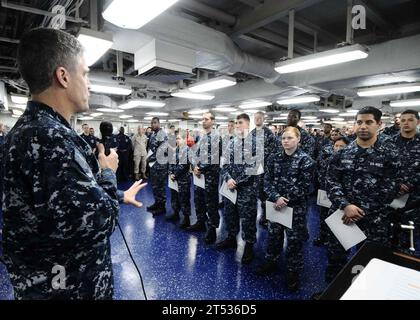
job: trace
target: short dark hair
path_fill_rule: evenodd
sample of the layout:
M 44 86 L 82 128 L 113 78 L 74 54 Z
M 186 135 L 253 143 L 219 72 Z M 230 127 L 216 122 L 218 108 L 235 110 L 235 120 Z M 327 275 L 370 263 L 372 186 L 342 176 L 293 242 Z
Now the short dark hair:
M 249 118 L 248 114 L 244 113 L 237 115 L 236 120 L 244 119 L 246 121 L 250 122 L 250 116 Z
M 371 114 L 373 115 L 376 122 L 380 122 L 381 121 L 382 113 L 380 110 L 372 106 L 366 106 L 359 110 L 356 115 L 355 120 L 357 120 L 357 116 L 363 114 Z
M 300 120 L 301 118 L 301 112 L 297 109 L 293 109 L 289 110 L 289 114 L 291 112 L 296 112 Z
M 151 119 L 151 123 L 152 122 L 156 120 L 160 123 L 160 119 L 158 117 L 154 117 Z
M 175 128 L 175 126 L 174 125 L 170 125 L 170 129 Z
M 329 126 L 329 127 L 333 128 L 332 124 L 330 123 L 323 123 L 324 128 L 325 126 Z
M 343 141 L 347 146 L 350 142 L 350 140 L 346 137 L 341 136 L 335 140 L 334 143 L 334 144 L 338 141 Z
M 28 32 L 21 38 L 18 50 L 18 65 L 21 76 L 26 82 L 32 94 L 38 94 L 44 91 L 53 84 L 54 74 L 57 68 L 63 67 L 69 70 L 75 70 L 77 59 L 79 55 L 83 52 L 83 48 L 79 41 L 73 36 L 63 31 L 49 28 L 37 28 Z
M 81 125 L 83 126 L 81 127 L 88 126 L 88 125 L 89 124 L 85 123 Z
M 235 121 L 234 120 L 230 120 L 227 122 L 235 124 Z
M 420 114 L 416 111 L 411 109 L 410 109 L 403 111 L 401 114 L 401 116 L 407 114 L 412 114 L 417 118 L 415 119 L 420 120 L 419 115 Z

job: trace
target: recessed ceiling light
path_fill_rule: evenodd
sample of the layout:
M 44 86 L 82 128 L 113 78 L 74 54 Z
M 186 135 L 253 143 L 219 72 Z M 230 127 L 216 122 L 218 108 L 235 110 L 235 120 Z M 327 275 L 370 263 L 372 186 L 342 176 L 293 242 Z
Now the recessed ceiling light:
M 282 99 L 278 100 L 277 103 L 281 105 L 299 104 L 303 104 L 307 103 L 316 102 L 320 101 L 320 97 L 315 95 L 306 95 L 302 96 L 297 96 L 292 98 Z
M 177 92 L 171 93 L 171 96 L 188 99 L 199 100 L 211 100 L 215 98 L 215 96 L 210 94 L 199 93 L 195 93 L 187 90 L 182 90 Z
M 391 107 L 411 107 L 420 106 L 420 99 L 409 99 L 405 100 L 401 100 L 391 101 L 390 104 Z

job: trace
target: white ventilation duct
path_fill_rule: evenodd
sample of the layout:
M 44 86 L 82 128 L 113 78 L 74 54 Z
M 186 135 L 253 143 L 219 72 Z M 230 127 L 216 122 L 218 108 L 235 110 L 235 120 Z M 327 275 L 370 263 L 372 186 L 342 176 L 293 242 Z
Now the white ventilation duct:
M 293 96 L 301 93 L 306 90 L 314 90 L 325 91 L 338 94 L 341 92 L 351 96 L 353 91 L 349 90 L 362 85 L 381 84 L 390 77 L 394 80 L 401 79 L 405 81 L 420 81 L 420 35 L 390 41 L 370 46 L 369 58 L 344 64 L 281 76 L 274 69 L 274 62 L 242 52 L 226 34 L 184 18 L 163 13 L 138 31 L 122 30 L 105 22 L 105 31 L 113 33 L 114 37 L 114 48 L 126 52 L 135 53 L 154 38 L 169 44 L 180 46 L 195 53 L 194 67 L 213 70 L 228 74 L 240 72 L 260 77 L 265 80 L 253 80 L 219 92 L 218 96 L 212 103 L 222 103 L 224 98 L 234 102 L 238 92 L 243 93 L 241 100 L 260 97 L 283 95 L 287 87 L 287 96 Z M 171 99 L 168 108 L 177 109 L 188 107 L 203 106 L 205 102 L 188 101 L 177 99 Z
M 115 108 L 117 107 L 117 103 L 108 96 L 105 95 L 91 94 L 89 99 L 89 103 L 90 107 L 100 108 L 102 107 L 111 108 Z
M 6 90 L 5 85 L 6 84 L 2 81 L 0 81 L 0 105 L 4 106 L 4 109 L 7 110 L 8 110 L 8 99 Z
M 134 56 L 135 68 L 140 75 L 154 68 L 160 68 L 188 74 L 192 74 L 192 70 L 196 64 L 195 60 L 196 56 L 194 50 L 182 46 L 157 39 L 152 39 L 151 41 L 135 52 Z
M 191 50 L 195 53 L 195 65 L 194 67 L 218 71 L 229 74 L 241 72 L 269 80 L 272 82 L 278 79 L 279 75 L 274 69 L 274 62 L 245 53 L 240 50 L 226 34 L 205 26 L 183 18 L 164 13 L 156 18 L 141 29 L 141 36 L 135 34 L 140 32 L 120 29 L 106 22 L 103 30 L 113 33 L 114 37 L 114 44 L 113 48 L 119 50 L 135 54 L 141 48 L 149 42 L 147 36 L 158 39 L 167 44 L 171 44 Z

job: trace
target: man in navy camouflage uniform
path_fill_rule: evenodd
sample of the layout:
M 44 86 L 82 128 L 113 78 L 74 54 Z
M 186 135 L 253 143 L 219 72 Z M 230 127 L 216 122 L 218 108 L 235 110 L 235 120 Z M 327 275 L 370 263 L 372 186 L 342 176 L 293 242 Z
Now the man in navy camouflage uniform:
M 197 222 L 186 230 L 193 231 L 202 231 L 206 230 L 205 224 L 207 221 L 207 232 L 205 238 L 206 244 L 213 244 L 216 240 L 216 228 L 218 228 L 220 220 L 218 209 L 218 193 L 220 166 L 220 156 L 222 145 L 222 140 L 217 132 L 213 130 L 215 123 L 215 116 L 211 113 L 203 113 L 203 127 L 206 132 L 196 145 L 196 152 L 193 163 L 194 174 L 199 177 L 204 174 L 205 182 L 205 189 L 195 186 L 194 192 L 195 194 L 195 205 L 197 218 Z
M 314 160 L 318 159 L 319 155 L 323 148 L 327 145 L 331 145 L 331 135 L 333 127 L 332 126 L 330 123 L 325 123 L 323 128 L 324 134 L 323 136 L 316 139 L 316 144 L 314 156 L 315 156 Z
M 333 203 L 328 214 L 334 213 L 338 209 L 344 210 L 343 223 L 348 224 L 356 223 L 366 235 L 368 241 L 374 241 L 388 246 L 389 240 L 390 210 L 388 206 L 396 196 L 398 192 L 397 174 L 400 164 L 397 148 L 389 139 L 380 139 L 377 134 L 381 124 L 381 111 L 373 107 L 363 107 L 356 116 L 355 131 L 358 138 L 332 157 L 327 174 L 326 182 L 328 199 Z M 326 271 L 326 281 L 329 283 L 343 267 L 347 260 L 347 254 L 331 231 L 329 235 L 327 250 L 328 264 Z
M 385 135 L 392 137 L 399 134 L 400 132 L 400 121 L 401 113 L 398 113 L 394 115 L 394 124 L 391 126 L 387 127 L 383 130 L 382 134 Z
M 315 165 L 314 161 L 298 145 L 300 137 L 298 129 L 294 127 L 289 127 L 284 130 L 282 138 L 282 144 L 283 148 L 277 150 L 269 157 L 265 175 L 265 180 L 264 189 L 267 195 L 267 200 L 275 203 L 276 209 L 280 209 L 286 205 L 293 208 L 293 214 L 292 229 L 287 228 L 278 223 L 270 221 L 268 229 L 268 243 L 265 257 L 266 261 L 257 271 L 257 274 L 264 275 L 271 273 L 276 269 L 275 262 L 280 254 L 283 247 L 284 237 L 284 231 L 286 232 L 287 240 L 286 258 L 287 262 L 287 277 L 288 287 L 290 291 L 296 291 L 300 285 L 300 275 L 303 270 L 303 246 L 306 236 L 307 199 Z
M 279 145 L 277 136 L 272 133 L 272 131 L 263 124 L 264 120 L 264 112 L 257 112 L 254 116 L 254 121 L 256 128 L 251 131 L 252 140 L 255 147 L 258 144 L 263 146 L 263 152 L 257 152 L 257 156 L 259 156 L 264 159 L 260 159 L 260 163 L 263 163 L 262 172 L 266 166 L 269 156 Z M 258 198 L 261 202 L 262 214 L 259 222 L 262 226 L 266 227 L 267 226 L 265 202 L 266 200 L 266 195 L 264 191 L 264 172 L 257 176 L 258 186 L 257 185 L 258 193 Z M 258 136 L 258 142 L 256 141 Z
M 172 155 L 169 151 L 169 178 L 178 183 L 178 192 L 172 189 L 171 190 L 171 205 L 174 213 L 166 219 L 169 221 L 175 221 L 179 220 L 179 212 L 182 210 L 184 218 L 180 225 L 180 229 L 185 229 L 190 226 L 191 205 L 190 203 L 191 199 L 190 197 L 191 179 L 189 155 L 189 149 L 186 143 L 186 137 L 180 132 L 176 134 L 176 148 Z
M 88 124 L 83 124 L 82 127 L 83 132 L 82 132 L 81 136 L 89 145 L 92 149 L 94 154 L 95 152 L 96 154 L 96 145 L 97 141 L 96 137 L 90 134 L 90 130 Z
M 316 164 L 316 172 L 315 174 L 317 182 L 318 189 L 326 191 L 326 175 L 329 162 L 334 152 L 334 144 L 337 139 L 341 137 L 340 131 L 337 129 L 335 129 L 330 131 L 328 140 L 324 140 L 322 147 L 319 148 L 318 156 Z M 326 243 L 327 240 L 328 228 L 324 221 L 328 216 L 329 209 L 323 206 L 319 206 L 320 216 L 320 230 L 319 237 L 312 242 L 316 246 L 320 246 Z M 326 128 L 326 126 L 323 127 Z
M 153 132 L 149 140 L 150 155 L 147 159 L 148 164 L 150 169 L 150 173 L 149 177 L 152 187 L 155 203 L 146 209 L 151 212 L 155 216 L 166 213 L 166 190 L 168 175 L 168 163 L 167 154 L 168 146 L 166 133 L 160 127 L 160 122 L 159 118 L 155 117 L 151 121 L 151 125 Z
M 3 171 L 4 161 L 3 156 L 4 158 L 4 153 L 3 147 L 4 149 L 5 135 L 5 127 L 3 123 L 0 123 L 0 235 L 2 232 L 2 214 L 1 209 L 3 193 Z
M 397 146 L 401 161 L 401 167 L 398 175 L 401 183 L 399 193 L 400 195 L 409 194 L 405 208 L 395 213 L 399 215 L 398 222 L 407 225 L 410 221 L 414 222 L 416 239 L 419 239 L 420 231 L 420 157 L 420 134 L 417 130 L 417 126 L 420 124 L 419 113 L 413 110 L 407 110 L 401 113 L 400 123 L 401 129 L 401 133 L 391 137 L 396 146 Z M 408 250 L 409 246 L 408 232 L 404 230 L 399 232 L 400 238 L 398 249 L 410 253 L 414 253 Z M 416 254 L 419 255 L 419 248 L 416 248 Z
M 82 47 L 76 38 L 62 31 L 51 29 L 36 29 L 24 35 L 20 42 L 18 57 L 20 73 L 27 83 L 32 96 L 24 113 L 6 138 L 5 146 L 9 151 L 5 156 L 4 194 L 4 233 L 3 244 L 4 256 L 16 299 L 112 299 L 113 283 L 110 244 L 109 239 L 118 220 L 119 200 L 141 206 L 134 198 L 141 184 L 124 193 L 117 191 L 115 172 L 118 164 L 118 157 L 114 150 L 109 156 L 105 156 L 103 146 L 99 152 L 99 164 L 90 147 L 69 125 L 70 118 L 76 113 L 88 111 L 88 69 L 82 54 Z
M 250 119 L 247 114 L 239 114 L 236 119 L 237 136 L 231 140 L 228 146 L 227 157 L 227 163 L 223 164 L 222 174 L 222 178 L 229 189 L 237 191 L 237 199 L 235 204 L 228 199 L 225 200 L 224 221 L 224 225 L 227 232 L 227 238 L 216 244 L 216 248 L 220 250 L 231 248 L 236 248 L 237 244 L 236 237 L 242 227 L 242 237 L 245 242 L 244 252 L 242 258 L 242 263 L 249 264 L 253 258 L 253 246 L 256 241 L 256 219 L 257 215 L 256 200 L 257 195 L 255 191 L 257 186 L 257 178 L 255 170 L 256 164 L 252 161 L 256 153 L 256 149 L 252 140 L 252 136 L 248 134 Z

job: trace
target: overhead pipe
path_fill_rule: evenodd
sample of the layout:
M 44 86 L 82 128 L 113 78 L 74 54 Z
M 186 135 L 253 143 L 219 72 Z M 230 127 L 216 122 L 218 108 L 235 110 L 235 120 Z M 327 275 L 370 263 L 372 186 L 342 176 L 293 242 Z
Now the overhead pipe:
M 1 0 L 1 6 L 5 8 L 34 14 L 52 17 L 55 17 L 56 15 L 55 13 L 35 8 L 16 4 L 14 3 L 10 3 L 6 0 Z M 89 25 L 88 21 L 79 18 L 77 19 L 73 17 L 69 16 L 65 16 L 66 20 L 67 21 L 71 22 L 84 24 Z

